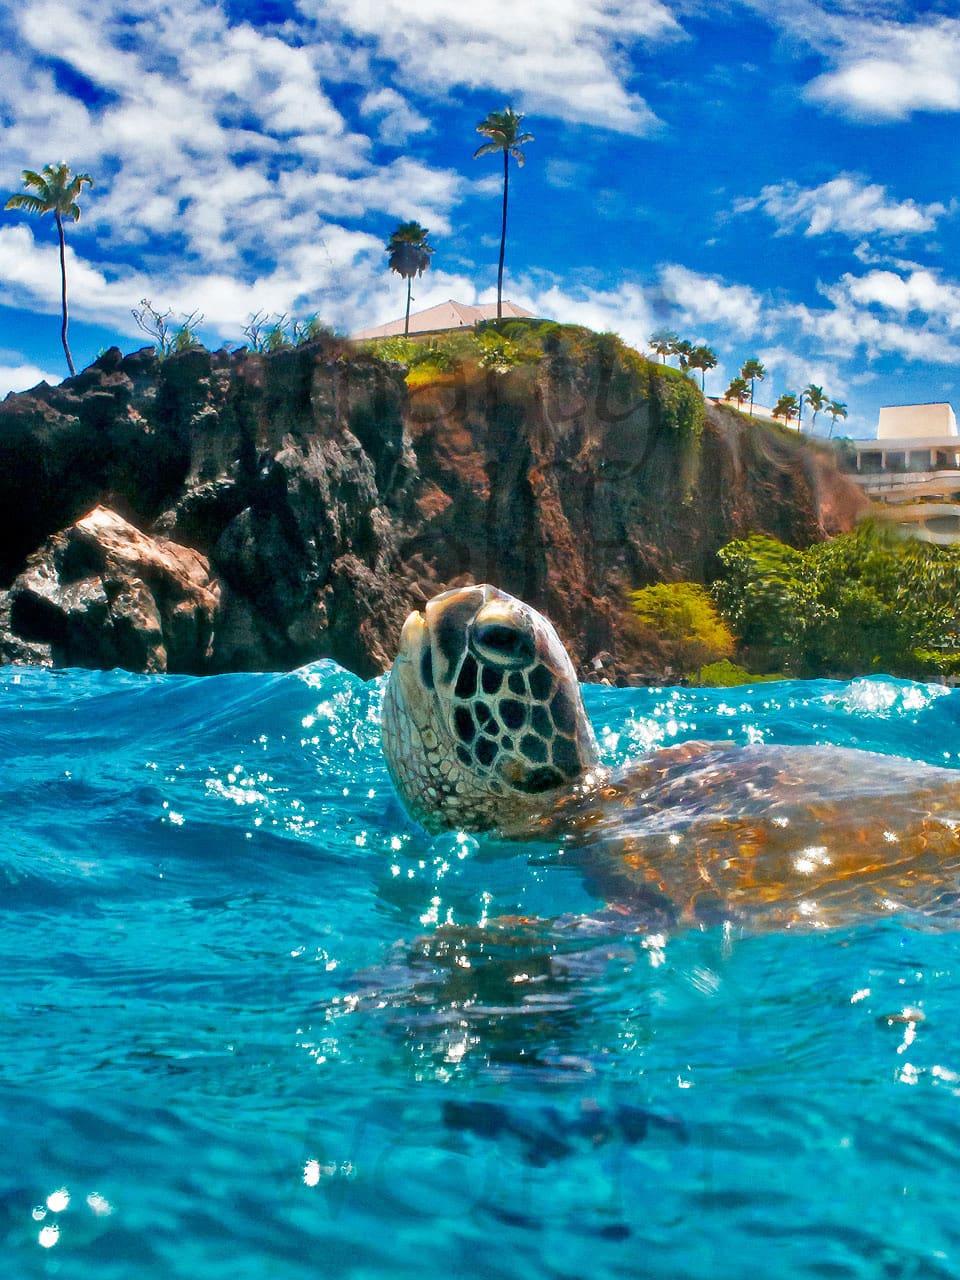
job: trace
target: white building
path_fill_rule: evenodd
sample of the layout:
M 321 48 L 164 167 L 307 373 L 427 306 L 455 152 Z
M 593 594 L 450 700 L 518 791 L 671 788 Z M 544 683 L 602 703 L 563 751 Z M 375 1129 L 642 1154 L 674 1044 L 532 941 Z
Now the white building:
M 477 305 L 465 304 L 450 300 L 410 315 L 409 320 L 409 335 L 420 335 L 473 327 L 480 321 L 497 319 L 497 303 Z M 353 340 L 364 340 L 403 335 L 405 325 L 404 316 L 382 325 L 366 328 L 350 335 Z M 502 318 L 534 318 L 532 313 L 512 302 L 506 300 L 502 302 Z
M 889 515 L 903 531 L 923 540 L 946 545 L 960 540 L 960 436 L 954 411 L 948 403 L 887 406 L 880 409 L 877 440 L 852 440 L 856 455 L 856 473 L 853 477 L 870 498 L 891 509 Z
M 883 440 L 901 440 L 917 438 L 937 438 L 958 435 L 956 416 L 952 407 L 949 403 L 932 403 L 921 405 L 907 405 L 885 406 L 880 408 L 877 438 Z

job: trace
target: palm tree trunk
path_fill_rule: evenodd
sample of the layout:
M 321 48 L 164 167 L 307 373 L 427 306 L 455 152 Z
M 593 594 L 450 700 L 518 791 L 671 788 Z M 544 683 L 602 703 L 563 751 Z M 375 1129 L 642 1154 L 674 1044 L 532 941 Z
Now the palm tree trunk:
M 502 286 L 507 218 L 508 185 L 509 175 L 509 152 L 504 148 L 504 173 L 503 196 L 502 223 L 501 240 L 498 273 L 497 318 L 502 319 Z
M 74 377 L 76 372 L 69 348 L 67 338 L 68 317 L 65 254 L 65 241 L 62 220 L 59 208 L 55 212 L 58 231 L 62 289 L 62 319 L 61 338 L 68 365 L 70 375 Z
M 751 379 L 751 384 L 750 401 L 751 405 L 750 414 L 751 418 L 753 416 L 754 406 L 754 381 L 755 380 Z
M 411 300 L 412 276 L 407 276 L 408 283 L 404 334 L 405 338 L 409 336 L 409 321 Z

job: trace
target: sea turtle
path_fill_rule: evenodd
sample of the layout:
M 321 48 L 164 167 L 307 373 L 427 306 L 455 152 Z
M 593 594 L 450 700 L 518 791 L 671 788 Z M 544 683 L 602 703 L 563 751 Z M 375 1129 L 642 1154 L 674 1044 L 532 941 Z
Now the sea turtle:
M 603 768 L 572 664 L 552 625 L 527 604 L 487 584 L 445 592 L 408 617 L 385 693 L 382 722 L 383 745 L 390 773 L 410 814 L 428 829 L 494 830 L 507 837 L 559 841 L 559 859 L 579 865 L 603 898 L 671 924 L 744 919 L 774 927 L 820 927 L 848 923 L 870 913 L 907 912 L 926 919 L 960 916 L 960 774 L 912 761 L 849 749 L 691 742 L 654 752 L 614 774 Z

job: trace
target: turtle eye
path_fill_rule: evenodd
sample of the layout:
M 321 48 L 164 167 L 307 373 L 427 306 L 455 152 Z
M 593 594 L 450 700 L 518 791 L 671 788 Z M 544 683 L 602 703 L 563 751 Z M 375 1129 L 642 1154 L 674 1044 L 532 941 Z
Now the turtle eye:
M 535 641 L 530 632 L 501 621 L 478 622 L 474 630 L 473 638 L 475 647 L 482 656 L 499 665 L 515 667 L 527 665 L 535 658 Z

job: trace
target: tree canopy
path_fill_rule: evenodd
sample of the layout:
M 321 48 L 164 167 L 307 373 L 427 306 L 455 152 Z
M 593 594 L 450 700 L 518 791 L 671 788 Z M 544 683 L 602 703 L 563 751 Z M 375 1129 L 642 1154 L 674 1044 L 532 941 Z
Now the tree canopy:
M 740 377 L 750 383 L 750 411 L 752 417 L 755 395 L 755 382 L 764 380 L 766 371 L 762 363 L 757 358 L 751 358 L 745 362 L 740 372 Z
M 832 437 L 837 420 L 848 416 L 848 411 L 845 403 L 834 400 L 829 400 L 824 406 L 824 411 L 831 417 L 831 426 L 827 437 Z
M 847 676 L 874 672 L 913 678 L 960 672 L 960 546 L 941 547 L 901 537 L 887 525 L 866 523 L 850 533 L 799 551 L 760 534 L 729 543 L 717 553 L 724 571 L 712 588 L 722 614 L 757 668 L 801 676 Z
M 412 280 L 429 268 L 434 249 L 428 242 L 429 232 L 416 221 L 412 220 L 398 224 L 386 246 L 389 268 L 407 280 L 407 291 L 404 336 L 408 336 Z
M 665 328 L 659 328 L 649 338 L 651 347 L 656 354 L 660 355 L 662 364 L 666 362 L 666 357 L 676 351 L 679 338 L 676 333 Z
M 782 417 L 787 425 L 799 415 L 799 407 L 796 395 L 789 393 L 783 393 L 779 398 L 771 413 L 774 418 Z
M 703 665 L 729 657 L 734 650 L 734 641 L 729 628 L 719 615 L 715 603 L 706 588 L 691 582 L 654 584 L 631 593 L 630 598 L 634 613 L 639 623 L 654 633 L 658 643 L 675 670 L 683 674 L 697 673 Z
M 705 372 L 716 367 L 719 359 L 713 349 L 706 345 L 697 345 L 692 348 L 687 359 L 690 368 L 701 371 L 701 390 L 705 391 Z
M 736 400 L 740 406 L 748 400 L 752 400 L 752 396 L 750 387 L 746 379 L 742 375 L 732 379 L 725 393 L 725 399 L 730 400 Z

